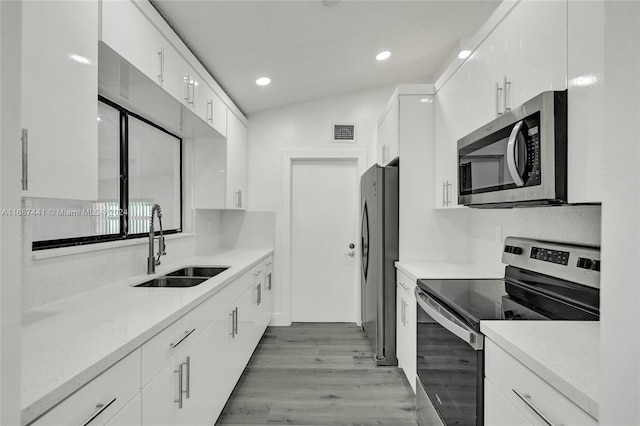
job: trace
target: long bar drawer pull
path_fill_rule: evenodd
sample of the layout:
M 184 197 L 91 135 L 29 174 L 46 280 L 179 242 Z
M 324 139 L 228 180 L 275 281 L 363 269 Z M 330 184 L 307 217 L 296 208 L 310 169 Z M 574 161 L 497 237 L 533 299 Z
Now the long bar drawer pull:
M 170 347 L 173 348 L 177 347 L 180 344 L 195 331 L 195 328 L 190 331 L 185 331 L 185 334 L 178 342 L 174 343 L 170 343 Z
M 531 396 L 528 394 L 522 394 L 515 389 L 511 389 L 530 409 L 541 419 L 549 426 L 556 426 L 531 402 Z
M 117 398 L 116 397 L 112 398 L 109 402 L 105 404 L 99 403 L 96 405 L 96 409 L 97 409 L 89 418 L 82 423 L 82 426 L 86 426 L 89 424 L 111 405 L 115 402 Z

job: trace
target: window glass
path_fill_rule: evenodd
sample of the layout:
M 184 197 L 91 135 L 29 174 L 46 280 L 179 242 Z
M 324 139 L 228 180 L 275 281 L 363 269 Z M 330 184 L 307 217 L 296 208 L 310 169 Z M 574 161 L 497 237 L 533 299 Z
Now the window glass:
M 133 117 L 129 117 L 129 230 L 130 234 L 148 232 L 149 226 L 149 217 L 153 204 L 160 204 L 162 211 L 162 221 L 164 229 L 180 229 L 180 139 L 173 136 Z

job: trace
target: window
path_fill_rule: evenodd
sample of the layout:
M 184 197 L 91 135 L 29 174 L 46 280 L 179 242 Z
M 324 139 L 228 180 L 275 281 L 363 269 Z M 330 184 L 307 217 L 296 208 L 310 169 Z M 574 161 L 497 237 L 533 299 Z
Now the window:
M 182 196 L 181 161 L 182 143 L 181 139 L 156 125 L 100 96 L 98 102 L 98 199 L 94 201 L 45 199 L 33 199 L 33 211 L 38 213 L 32 217 L 33 250 L 127 239 L 146 236 L 149 230 L 149 221 L 152 205 L 159 204 L 162 208 L 162 222 L 165 233 L 176 233 L 182 231 Z

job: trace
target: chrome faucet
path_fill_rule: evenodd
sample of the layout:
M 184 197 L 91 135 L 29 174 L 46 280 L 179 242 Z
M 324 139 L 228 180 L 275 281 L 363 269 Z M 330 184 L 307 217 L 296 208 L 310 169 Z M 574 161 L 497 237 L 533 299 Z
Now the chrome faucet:
M 160 258 L 162 255 L 166 255 L 162 223 L 162 214 L 160 204 L 154 204 L 151 211 L 149 227 L 149 252 L 147 268 L 147 274 L 155 274 L 155 266 L 160 265 Z M 157 259 L 155 258 L 154 251 L 154 213 L 158 214 L 157 215 L 160 228 L 160 233 L 158 247 Z

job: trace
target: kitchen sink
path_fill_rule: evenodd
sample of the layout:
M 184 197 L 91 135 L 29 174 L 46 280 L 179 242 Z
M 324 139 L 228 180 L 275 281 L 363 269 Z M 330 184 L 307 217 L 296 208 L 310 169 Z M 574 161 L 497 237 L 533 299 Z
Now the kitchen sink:
M 199 277 L 210 278 L 215 276 L 227 270 L 229 267 L 195 267 L 186 267 L 172 272 L 166 275 L 168 277 Z
M 202 283 L 208 279 L 207 277 L 186 277 L 165 276 L 156 278 L 135 286 L 136 287 L 191 287 L 196 286 Z

